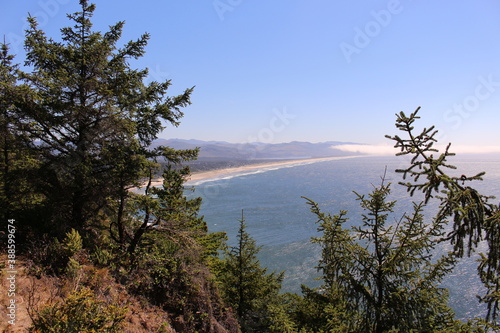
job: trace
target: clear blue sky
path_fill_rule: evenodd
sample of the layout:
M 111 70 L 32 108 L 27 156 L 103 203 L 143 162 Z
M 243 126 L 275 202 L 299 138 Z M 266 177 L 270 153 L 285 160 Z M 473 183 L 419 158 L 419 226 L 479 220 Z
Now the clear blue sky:
M 164 0 L 130 1 L 93 0 L 97 7 L 94 18 L 95 30 L 103 30 L 120 20 L 126 20 L 123 42 L 136 38 L 146 31 L 152 35 L 145 57 L 130 64 L 135 67 L 150 67 L 152 79 L 173 79 L 172 94 L 176 94 L 189 87 L 196 86 L 192 99 L 193 105 L 185 109 L 185 115 L 179 128 L 167 128 L 161 137 L 238 142 L 258 141 L 278 143 L 296 140 L 316 142 L 335 140 L 378 144 L 385 143 L 384 134 L 396 134 L 394 114 L 402 110 L 410 112 L 421 105 L 422 125 L 436 124 L 445 139 L 459 145 L 500 145 L 500 2 L 493 0 L 395 1 L 265 0 Z M 65 14 L 79 9 L 77 0 L 2 0 L 0 4 L 0 30 L 22 62 L 22 37 L 28 12 L 37 17 L 46 33 L 57 40 L 60 28 L 70 24 Z

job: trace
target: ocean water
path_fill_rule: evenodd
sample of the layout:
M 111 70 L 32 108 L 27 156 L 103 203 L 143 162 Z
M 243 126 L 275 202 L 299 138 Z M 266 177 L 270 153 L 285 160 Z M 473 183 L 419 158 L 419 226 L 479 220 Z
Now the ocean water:
M 356 157 L 312 163 L 299 163 L 292 165 L 254 170 L 228 176 L 188 183 L 187 186 L 195 190 L 188 195 L 203 197 L 201 212 L 208 224 L 210 232 L 224 231 L 228 234 L 230 246 L 236 242 L 236 235 L 243 210 L 248 232 L 262 248 L 259 254 L 259 261 L 270 271 L 286 271 L 282 291 L 300 293 L 300 286 L 317 287 L 321 284 L 316 267 L 320 258 L 320 248 L 310 242 L 311 237 L 319 237 L 315 216 L 311 213 L 304 197 L 309 198 L 320 204 L 322 211 L 336 214 L 341 210 L 348 210 L 349 224 L 359 226 L 362 211 L 354 193 L 367 194 L 379 185 L 385 172 L 385 182 L 391 182 L 392 195 L 387 199 L 398 201 L 395 213 L 389 219 L 397 219 L 406 211 L 410 211 L 412 201 L 419 198 L 410 198 L 404 187 L 398 184 L 402 176 L 393 171 L 408 165 L 404 157 Z M 485 307 L 477 302 L 476 295 L 482 294 L 481 284 L 476 275 L 476 266 L 475 257 L 462 260 L 452 274 L 442 284 L 450 290 L 450 305 L 454 308 L 458 318 L 465 319 L 484 314 Z M 465 174 L 470 175 L 483 171 L 487 172 L 482 182 L 478 182 L 473 185 L 484 193 L 500 198 L 500 155 L 487 156 L 483 155 L 467 155 L 449 160 L 459 168 L 451 173 L 457 175 Z M 437 206 L 430 204 L 427 213 L 430 217 Z

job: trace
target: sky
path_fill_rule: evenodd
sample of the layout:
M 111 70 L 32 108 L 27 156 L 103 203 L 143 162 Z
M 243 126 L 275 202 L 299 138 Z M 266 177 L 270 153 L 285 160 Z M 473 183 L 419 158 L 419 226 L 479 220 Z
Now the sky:
M 192 105 L 183 110 L 185 114 L 178 129 L 168 125 L 159 137 L 225 141 L 236 143 L 252 142 L 273 143 L 296 141 L 322 142 L 327 141 L 342 141 L 378 145 L 390 145 L 384 134 L 399 134 L 394 125 L 396 113 L 403 111 L 409 114 L 421 106 L 418 128 L 436 125 L 441 143 L 451 142 L 456 146 L 496 150 L 500 143 L 500 3 L 494 0 L 473 1 L 469 0 L 418 1 L 404 0 L 343 1 L 321 0 L 164 0 L 130 1 L 93 0 L 97 7 L 93 18 L 94 30 L 107 31 L 108 27 L 122 20 L 126 22 L 122 42 L 136 39 L 146 31 L 152 35 L 143 58 L 130 63 L 133 68 L 150 68 L 149 80 L 172 80 L 170 94 L 175 95 L 193 86 Z M 27 13 L 37 17 L 43 30 L 56 40 L 60 35 L 59 29 L 72 24 L 65 15 L 79 10 L 78 0 L 0 0 L 0 30 L 20 63 L 24 61 L 22 46 Z

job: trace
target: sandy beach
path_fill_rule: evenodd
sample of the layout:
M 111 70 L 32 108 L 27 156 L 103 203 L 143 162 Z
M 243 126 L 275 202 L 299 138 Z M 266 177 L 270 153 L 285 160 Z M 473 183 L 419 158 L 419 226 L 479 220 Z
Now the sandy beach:
M 317 158 L 303 159 L 280 161 L 261 163 L 253 164 L 230 168 L 217 169 L 213 170 L 200 172 L 196 172 L 192 173 L 187 182 L 187 184 L 198 181 L 229 176 L 236 174 L 243 173 L 260 169 L 280 167 L 283 166 L 298 165 L 308 163 L 306 164 L 325 161 L 336 160 L 349 158 L 360 157 L 359 156 L 349 156 L 335 157 Z M 163 183 L 161 178 L 159 179 L 155 179 L 152 183 L 153 186 L 159 186 Z

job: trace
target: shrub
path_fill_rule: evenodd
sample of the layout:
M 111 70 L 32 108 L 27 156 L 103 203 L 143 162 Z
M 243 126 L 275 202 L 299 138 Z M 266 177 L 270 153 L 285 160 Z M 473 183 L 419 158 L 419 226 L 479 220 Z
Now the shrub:
M 69 278 L 73 278 L 73 279 L 77 277 L 81 267 L 80 263 L 76 260 L 72 258 L 70 258 L 67 264 L 65 273 Z
M 87 288 L 83 288 L 74 292 L 61 302 L 46 307 L 40 311 L 34 319 L 32 327 L 30 329 L 31 332 L 51 332 L 58 333 L 63 332 L 68 333 L 89 332 L 116 333 L 121 332 L 123 323 L 127 309 L 108 304 L 96 298 L 93 292 Z
M 96 246 L 93 251 L 92 254 L 92 258 L 97 265 L 103 267 L 107 266 L 111 266 L 112 262 L 114 258 L 112 253 L 106 249 L 102 247 L 98 246 Z
M 71 231 L 67 233 L 65 238 L 63 241 L 62 248 L 64 251 L 66 256 L 69 257 L 73 256 L 81 250 L 83 245 L 82 239 L 79 233 L 75 229 L 71 229 Z
M 70 275 L 77 272 L 80 267 L 77 255 L 82 253 L 83 243 L 82 238 L 76 229 L 71 229 L 71 231 L 67 232 L 65 238 L 60 242 L 56 237 L 46 245 L 44 249 L 35 251 L 38 263 L 46 267 L 49 273 L 54 273 L 58 275 L 67 273 Z

